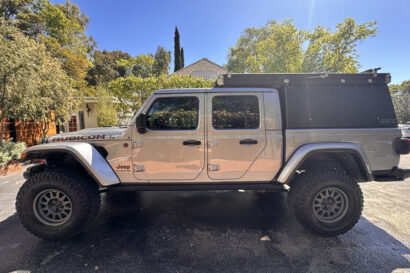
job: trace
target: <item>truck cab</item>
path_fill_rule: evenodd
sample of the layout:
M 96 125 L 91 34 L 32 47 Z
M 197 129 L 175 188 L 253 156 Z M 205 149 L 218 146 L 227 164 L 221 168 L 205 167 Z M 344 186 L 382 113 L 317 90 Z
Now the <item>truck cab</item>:
M 140 128 L 130 127 L 132 139 L 132 176 L 125 174 L 120 179 L 127 182 L 160 183 L 199 183 L 238 182 L 242 181 L 253 182 L 272 181 L 281 166 L 282 154 L 282 142 L 281 119 L 277 91 L 273 89 L 253 88 L 214 88 L 210 89 L 162 90 L 156 91 L 147 101 L 138 114 L 134 124 L 140 124 Z

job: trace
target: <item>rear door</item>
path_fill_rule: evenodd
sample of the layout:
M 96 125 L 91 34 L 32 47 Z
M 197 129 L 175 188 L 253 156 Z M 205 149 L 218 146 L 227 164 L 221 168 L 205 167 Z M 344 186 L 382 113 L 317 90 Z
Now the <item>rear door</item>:
M 207 110 L 208 116 L 207 120 L 208 154 L 208 177 L 212 179 L 221 180 L 232 180 L 239 179 L 244 176 L 253 163 L 265 147 L 265 131 L 263 107 L 263 93 L 250 92 L 248 93 L 243 92 L 239 93 L 207 93 Z

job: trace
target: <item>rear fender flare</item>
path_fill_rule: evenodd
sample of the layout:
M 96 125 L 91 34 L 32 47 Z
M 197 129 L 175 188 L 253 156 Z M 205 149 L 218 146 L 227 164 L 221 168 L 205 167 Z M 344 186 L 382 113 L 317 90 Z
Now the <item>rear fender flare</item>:
M 361 147 L 357 144 L 348 142 L 341 143 L 317 143 L 307 144 L 303 145 L 296 150 L 285 164 L 280 173 L 276 181 L 280 183 L 289 183 L 297 169 L 301 166 L 304 160 L 308 158 L 310 154 L 317 152 L 330 152 L 353 153 L 360 158 L 361 163 L 365 173 L 367 181 L 373 180 L 371 169 L 365 153 Z

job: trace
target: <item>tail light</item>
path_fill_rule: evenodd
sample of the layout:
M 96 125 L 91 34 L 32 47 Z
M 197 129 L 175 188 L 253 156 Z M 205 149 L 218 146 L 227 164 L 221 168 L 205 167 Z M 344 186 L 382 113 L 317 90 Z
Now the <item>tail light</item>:
M 397 153 L 400 154 L 409 154 L 410 150 L 410 139 L 408 138 L 401 138 L 396 141 L 396 143 L 395 148 Z

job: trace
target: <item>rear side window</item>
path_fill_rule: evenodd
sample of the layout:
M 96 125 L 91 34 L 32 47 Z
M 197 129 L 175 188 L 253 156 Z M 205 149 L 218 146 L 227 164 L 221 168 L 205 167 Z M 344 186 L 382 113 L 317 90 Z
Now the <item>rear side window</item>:
M 212 124 L 215 129 L 254 129 L 259 128 L 260 120 L 259 111 L 259 107 L 258 98 L 255 96 L 214 96 L 212 102 Z
M 154 130 L 195 130 L 198 126 L 199 100 L 197 97 L 171 97 L 167 98 L 160 98 L 156 99 L 150 108 L 146 116 L 147 124 L 147 128 Z

